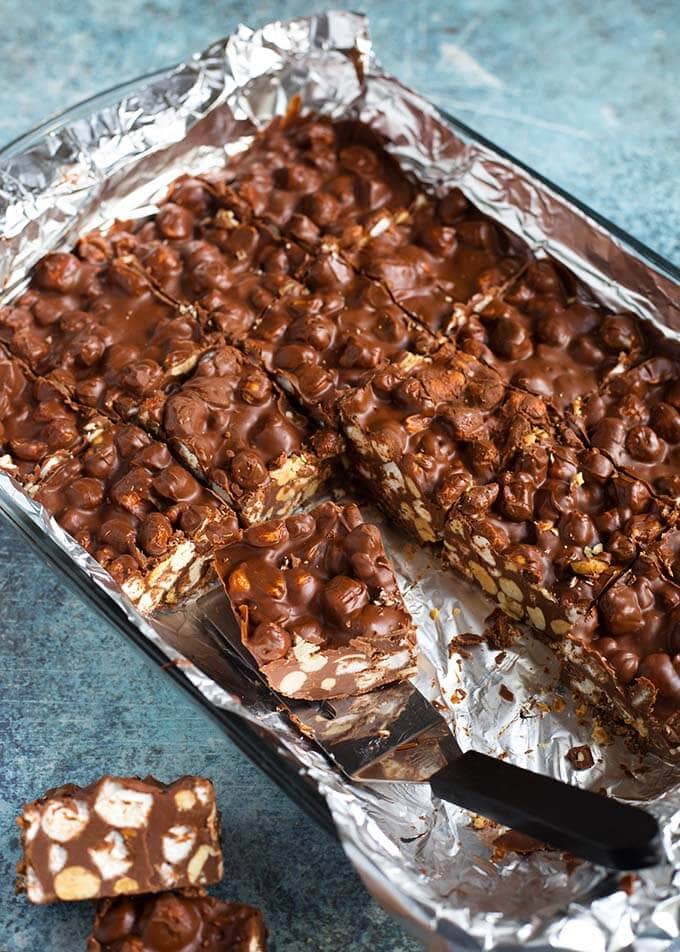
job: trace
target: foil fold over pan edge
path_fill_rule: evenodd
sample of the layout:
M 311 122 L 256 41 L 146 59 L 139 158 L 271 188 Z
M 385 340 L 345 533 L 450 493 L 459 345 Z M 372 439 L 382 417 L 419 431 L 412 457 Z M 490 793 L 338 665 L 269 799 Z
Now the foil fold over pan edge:
M 517 948 L 657 952 L 680 933 L 680 902 L 675 884 L 680 855 L 680 798 L 676 773 L 651 759 L 638 763 L 616 737 L 601 748 L 602 730 L 582 716 L 558 686 L 554 661 L 534 643 L 500 656 L 482 647 L 450 656 L 449 643 L 455 633 L 481 630 L 489 606 L 470 588 L 432 563 L 429 556 L 401 543 L 375 511 L 369 515 L 381 524 L 419 631 L 423 689 L 445 701 L 461 745 L 507 755 L 516 763 L 647 804 L 662 820 L 669 864 L 641 874 L 631 895 L 603 871 L 543 851 L 524 858 L 500 854 L 493 841 L 498 831 L 481 823 L 474 829 L 466 812 L 431 800 L 427 786 L 399 784 L 374 788 L 349 784 L 271 706 L 249 694 L 236 678 L 220 684 L 170 645 L 162 623 L 141 617 L 101 568 L 6 476 L 0 474 L 0 498 L 5 509 L 38 525 L 171 661 L 177 664 L 210 704 L 237 713 L 271 734 L 280 750 L 326 797 L 346 851 L 369 888 L 383 904 L 405 919 L 432 949 Z M 680 341 L 680 289 L 597 224 L 509 160 L 461 136 L 432 105 L 382 70 L 372 49 L 365 17 L 337 11 L 251 30 L 244 26 L 166 75 L 142 84 L 87 115 L 84 111 L 0 162 L 0 281 L 6 299 L 16 292 L 33 263 L 48 250 L 71 245 L 79 233 L 118 218 L 146 214 L 175 174 L 208 169 L 247 145 L 253 133 L 299 94 L 305 106 L 333 116 L 356 115 L 385 132 L 397 157 L 435 190 L 453 183 L 537 250 L 547 250 L 570 267 L 611 307 L 633 311 Z M 203 641 L 203 658 L 218 663 L 219 650 L 204 631 L 200 609 L 188 605 L 176 620 Z M 588 741 L 597 763 L 585 776 L 569 773 L 565 754 L 571 747 Z

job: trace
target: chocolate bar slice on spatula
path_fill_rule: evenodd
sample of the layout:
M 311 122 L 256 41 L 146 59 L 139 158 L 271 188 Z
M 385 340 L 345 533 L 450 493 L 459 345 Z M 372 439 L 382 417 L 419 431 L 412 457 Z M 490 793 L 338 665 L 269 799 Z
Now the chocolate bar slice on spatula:
M 413 628 L 376 526 L 365 524 L 357 507 L 325 502 L 309 512 L 253 526 L 219 552 L 214 564 L 226 590 L 233 616 L 240 624 L 240 640 L 225 624 L 224 604 L 205 620 L 224 648 L 264 682 L 296 727 L 316 743 L 352 781 L 373 782 L 428 782 L 436 796 L 603 867 L 628 871 L 662 863 L 658 822 L 643 810 L 527 770 L 472 750 L 462 752 L 440 712 L 407 680 L 415 673 Z

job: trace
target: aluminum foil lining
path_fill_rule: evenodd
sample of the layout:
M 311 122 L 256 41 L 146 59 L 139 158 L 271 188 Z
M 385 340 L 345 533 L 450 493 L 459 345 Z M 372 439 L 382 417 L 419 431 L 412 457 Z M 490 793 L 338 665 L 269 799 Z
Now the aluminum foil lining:
M 418 631 L 421 661 L 420 688 L 444 703 L 459 743 L 557 777 L 644 804 L 662 820 L 667 864 L 640 874 L 634 884 L 554 852 L 542 851 L 523 857 L 499 851 L 493 843 L 499 831 L 459 809 L 433 799 L 426 784 L 352 785 L 276 711 L 270 697 L 230 664 L 221 647 L 224 602 L 218 589 L 159 619 L 143 618 L 122 596 L 106 572 L 5 475 L 0 475 L 0 506 L 20 523 L 32 522 L 67 554 L 91 586 L 101 587 L 136 628 L 175 662 L 210 704 L 236 713 L 269 732 L 282 756 L 295 765 L 325 797 L 347 853 L 374 896 L 405 920 L 431 949 L 566 949 L 587 952 L 659 952 L 680 934 L 680 796 L 677 773 L 653 758 L 641 759 L 580 711 L 558 683 L 556 663 L 544 647 L 529 640 L 499 653 L 483 645 L 450 652 L 453 636 L 483 630 L 489 604 L 466 584 L 440 568 L 429 554 L 405 543 L 376 511 L 366 513 L 381 525 Z M 474 141 L 468 141 L 430 104 L 383 71 L 373 53 L 365 17 L 347 12 L 331 12 L 251 30 L 244 26 L 166 75 L 137 85 L 97 112 L 77 111 L 43 137 L 0 158 L 0 282 L 5 300 L 17 293 L 33 263 L 48 250 L 69 246 L 80 233 L 119 218 L 147 215 L 176 174 L 210 169 L 249 145 L 252 135 L 298 95 L 306 107 L 336 117 L 357 116 L 385 133 L 401 163 L 437 191 L 455 183 L 478 205 L 539 250 L 544 249 L 566 264 L 611 307 L 631 310 L 680 341 L 680 288 L 597 223 L 512 162 Z M 588 771 L 573 772 L 565 753 L 581 744 L 589 744 L 596 763 Z

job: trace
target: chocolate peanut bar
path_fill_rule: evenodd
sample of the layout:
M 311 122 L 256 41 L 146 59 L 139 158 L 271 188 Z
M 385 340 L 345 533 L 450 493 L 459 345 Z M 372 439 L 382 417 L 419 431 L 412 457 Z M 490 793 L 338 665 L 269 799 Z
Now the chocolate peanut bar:
M 56 521 L 103 565 L 142 612 L 149 612 L 195 590 L 205 582 L 211 571 L 211 557 L 215 548 L 232 538 L 239 529 L 235 513 L 173 458 L 167 447 L 154 441 L 140 428 L 127 424 L 103 424 L 93 426 L 87 434 L 88 445 L 78 454 L 60 461 L 32 489 L 33 497 L 43 505 Z
M 309 257 L 295 241 L 277 238 L 263 223 L 239 223 L 230 212 L 218 208 L 212 216 L 202 217 L 195 190 L 199 186 L 182 180 L 171 189 L 170 197 L 178 200 L 164 202 L 155 216 L 140 227 L 128 241 L 128 252 L 133 254 L 153 280 L 178 306 L 195 308 L 226 341 L 233 343 L 243 340 L 266 308 L 305 266 Z
M 636 478 L 645 480 L 655 493 L 678 502 L 680 498 L 680 360 L 657 345 L 652 356 L 614 378 L 582 402 L 575 419 L 584 429 L 591 443 L 609 456 L 615 464 Z
M 553 426 L 545 405 L 536 397 L 507 389 L 496 372 L 469 355 L 445 346 L 433 357 L 420 357 L 410 369 L 394 365 L 376 373 L 367 384 L 340 400 L 341 422 L 353 456 L 354 471 L 368 484 L 382 506 L 401 525 L 423 543 L 441 540 L 448 512 L 466 490 L 492 481 L 504 464 L 509 448 L 527 440 L 536 439 Z
M 225 181 L 231 188 L 223 190 L 222 201 L 238 216 L 244 215 L 244 204 L 252 214 L 273 224 L 287 235 L 316 250 L 329 243 L 334 246 L 349 247 L 360 241 L 373 224 L 385 217 L 390 219 L 411 206 L 417 190 L 392 157 L 384 150 L 378 136 L 367 125 L 354 121 L 335 121 L 313 114 L 306 116 L 290 114 L 275 119 L 257 136 L 248 150 L 232 159 L 226 170 Z
M 247 525 L 275 516 L 285 515 L 315 494 L 327 477 L 330 464 L 326 457 L 337 453 L 339 440 L 333 433 L 315 433 L 305 418 L 294 410 L 283 393 L 257 365 L 235 348 L 224 346 L 202 356 L 192 376 L 168 397 L 150 401 L 142 410 L 139 418 L 148 426 L 154 427 L 197 477 L 207 482 L 234 507 Z
M 83 441 L 77 413 L 63 398 L 57 389 L 47 380 L 30 377 L 20 362 L 10 358 L 0 349 L 0 469 L 8 473 L 21 483 L 33 484 L 45 470 L 62 456 L 79 448 Z
M 102 252 L 98 243 L 95 257 L 92 240 L 87 245 L 89 258 L 63 252 L 48 254 L 37 264 L 29 288 L 11 306 L 0 309 L 0 339 L 38 375 L 49 376 L 57 387 L 83 405 L 130 419 L 143 399 L 189 372 L 209 342 L 196 317 L 172 304 L 159 292 L 133 257 L 122 255 L 108 259 L 109 247 Z
M 211 781 L 187 775 L 166 786 L 151 777 L 144 779 L 107 776 L 86 787 L 69 784 L 46 792 L 41 798 L 24 806 L 17 822 L 21 830 L 23 856 L 18 868 L 18 889 L 26 891 L 30 901 L 39 904 L 154 892 L 177 888 L 197 889 L 220 880 L 223 873 L 215 792 Z
M 356 251 L 346 252 L 357 268 L 385 285 L 396 301 L 432 332 L 449 332 L 464 321 L 471 308 L 481 306 L 508 283 L 527 264 L 528 252 L 521 242 L 474 208 L 457 187 L 437 201 L 420 195 L 406 215 L 382 223 L 368 232 Z
M 660 507 L 645 484 L 617 471 L 609 459 L 597 450 L 572 448 L 556 441 L 548 440 L 522 447 L 492 483 L 466 491 L 450 512 L 445 533 L 444 554 L 455 569 L 476 580 L 510 617 L 528 620 L 535 628 L 553 638 L 588 629 L 594 622 L 593 607 L 600 594 L 626 571 L 639 552 L 660 536 L 666 519 L 673 516 Z
M 496 369 L 506 383 L 540 396 L 563 413 L 575 407 L 587 395 L 641 359 L 647 346 L 642 323 L 631 314 L 613 314 L 590 300 L 585 289 L 579 287 L 566 271 L 545 258 L 533 261 L 500 298 L 496 298 L 477 313 L 470 313 L 455 338 L 462 348 Z
M 140 952 L 217 952 L 267 952 L 267 931 L 259 910 L 244 904 L 219 900 L 208 896 L 191 896 L 175 892 L 161 894 L 101 900 L 98 905 L 92 933 L 88 941 L 86 952 L 123 952 L 134 949 Z
M 383 286 L 358 274 L 339 256 L 329 253 L 320 255 L 299 283 L 272 305 L 244 343 L 246 351 L 263 365 L 309 414 L 324 424 L 337 424 L 337 401 L 343 393 L 362 384 L 375 368 L 390 362 L 408 362 L 413 354 L 430 353 L 440 342 L 394 303 Z
M 243 641 L 273 689 L 284 696 L 312 700 L 359 695 L 414 673 L 415 632 L 376 526 L 364 523 L 357 505 L 340 506 L 327 501 L 308 512 L 254 526 L 245 531 L 242 540 L 227 545 L 216 557 L 216 569 L 223 583 Z
M 604 592 L 596 602 L 591 623 L 587 629 L 574 632 L 554 646 L 563 661 L 564 678 L 575 690 L 581 693 L 595 711 L 628 724 L 639 736 L 644 744 L 668 759 L 677 761 L 680 751 L 680 643 L 678 639 L 680 620 L 680 586 L 664 574 L 655 555 L 643 553 L 629 570 Z

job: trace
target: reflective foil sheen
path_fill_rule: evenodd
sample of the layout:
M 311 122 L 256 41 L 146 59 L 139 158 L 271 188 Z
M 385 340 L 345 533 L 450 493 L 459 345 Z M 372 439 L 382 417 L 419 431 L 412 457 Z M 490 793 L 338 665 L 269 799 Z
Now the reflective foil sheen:
M 459 809 L 432 799 L 427 785 L 405 784 L 363 786 L 350 784 L 277 713 L 266 691 L 226 659 L 219 640 L 229 636 L 218 590 L 158 620 L 145 619 L 120 595 L 109 576 L 5 475 L 0 475 L 0 507 L 18 523 L 36 526 L 68 555 L 91 585 L 104 590 L 139 631 L 177 664 L 210 704 L 234 712 L 271 732 L 282 757 L 295 764 L 326 798 L 346 851 L 375 897 L 404 919 L 432 950 L 512 948 L 661 952 L 680 932 L 677 867 L 680 862 L 678 773 L 651 758 L 641 759 L 579 711 L 557 683 L 557 666 L 544 647 L 531 642 L 500 652 L 479 644 L 449 653 L 453 635 L 482 631 L 489 607 L 477 592 L 438 567 L 429 554 L 407 545 L 370 509 L 366 514 L 381 524 L 419 633 L 422 689 L 444 704 L 461 746 L 504 755 L 512 762 L 644 804 L 663 820 L 668 864 L 641 874 L 633 888 L 599 869 L 543 850 L 521 858 L 493 847 L 499 832 Z M 534 249 L 545 248 L 583 278 L 610 307 L 635 311 L 680 341 L 680 288 L 610 233 L 515 164 L 475 142 L 467 141 L 429 103 L 382 71 L 372 51 L 366 20 L 357 14 L 334 12 L 251 30 L 243 26 L 185 64 L 70 115 L 41 138 L 32 137 L 0 156 L 0 283 L 5 301 L 17 292 L 32 264 L 49 249 L 69 246 L 80 233 L 119 218 L 146 214 L 177 173 L 206 170 L 247 146 L 252 135 L 299 94 L 304 106 L 335 117 L 357 116 L 387 134 L 400 161 L 436 190 L 457 183 L 473 202 L 527 240 Z M 565 756 L 572 746 L 589 744 L 596 762 L 588 771 L 574 772 Z

